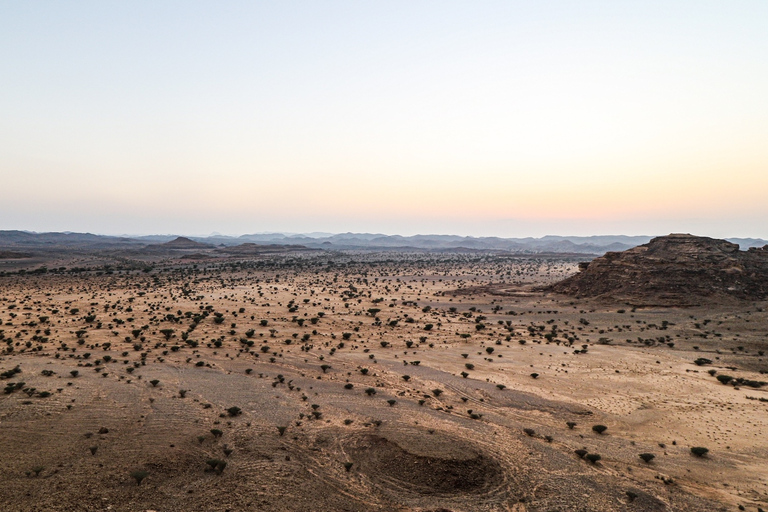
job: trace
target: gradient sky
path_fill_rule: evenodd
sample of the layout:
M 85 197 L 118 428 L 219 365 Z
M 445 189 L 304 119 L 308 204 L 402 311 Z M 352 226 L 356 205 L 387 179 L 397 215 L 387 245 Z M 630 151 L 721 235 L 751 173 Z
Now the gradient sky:
M 768 237 L 768 1 L 617 1 L 289 1 L 261 2 L 129 1 L 0 1 L 0 229 L 88 231 L 109 234 L 174 233 L 335 232 L 360 231 L 404 234 L 429 233 L 508 236 L 693 233 L 702 235 Z

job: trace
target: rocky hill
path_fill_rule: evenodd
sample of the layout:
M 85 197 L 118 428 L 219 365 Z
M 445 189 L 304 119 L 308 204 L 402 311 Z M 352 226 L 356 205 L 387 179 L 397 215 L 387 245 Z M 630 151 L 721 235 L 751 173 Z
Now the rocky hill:
M 759 300 L 768 299 L 768 246 L 741 251 L 738 245 L 727 241 L 684 234 L 672 234 L 652 239 L 649 243 L 621 252 L 610 252 L 588 263 L 581 263 L 579 273 L 551 286 L 549 290 L 577 297 L 603 297 L 622 301 L 635 305 L 696 305 L 729 298 L 748 300 Z
M 161 244 L 160 247 L 171 249 L 200 249 L 213 248 L 213 245 L 198 242 L 185 237 L 178 237 L 171 241 Z
M 305 251 L 314 251 L 317 249 L 311 249 L 301 245 L 264 244 L 245 243 L 240 245 L 216 249 L 216 252 L 232 256 L 240 256 L 259 255 L 290 252 Z

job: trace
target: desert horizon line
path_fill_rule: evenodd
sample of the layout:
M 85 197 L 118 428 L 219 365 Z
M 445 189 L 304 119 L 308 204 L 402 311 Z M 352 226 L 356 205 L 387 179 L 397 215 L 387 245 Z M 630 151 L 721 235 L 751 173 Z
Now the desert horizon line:
M 16 231 L 31 234 L 77 234 L 98 236 L 131 238 L 136 237 L 155 237 L 236 238 L 252 236 L 261 236 L 278 235 L 288 237 L 322 238 L 346 235 L 357 235 L 410 238 L 421 237 L 452 237 L 481 239 L 494 238 L 510 240 L 539 240 L 549 238 L 577 238 L 581 239 L 615 237 L 634 238 L 653 238 L 671 235 L 683 234 L 709 238 L 755 240 L 766 240 L 762 237 L 754 235 L 744 236 L 729 235 L 720 237 L 703 235 L 694 232 L 678 231 L 672 231 L 668 233 L 642 234 L 608 233 L 576 234 L 567 234 L 549 233 L 539 236 L 530 236 L 477 235 L 452 233 L 422 232 L 411 234 L 403 234 L 395 232 L 388 233 L 377 231 L 292 231 L 270 230 L 236 233 L 223 233 L 215 231 L 210 233 L 166 232 L 119 233 L 113 234 L 95 231 L 59 230 L 3 229 L 0 232 L 9 232 Z

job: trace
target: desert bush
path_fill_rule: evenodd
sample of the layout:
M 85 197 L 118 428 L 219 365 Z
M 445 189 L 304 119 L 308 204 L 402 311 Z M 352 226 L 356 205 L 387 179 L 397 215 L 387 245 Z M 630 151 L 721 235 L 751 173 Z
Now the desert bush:
M 140 485 L 141 483 L 149 474 L 146 470 L 142 470 L 131 471 L 130 476 L 136 481 L 137 485 Z
M 729 384 L 732 380 L 733 382 L 733 377 L 727 375 L 721 374 L 716 377 L 719 382 L 725 385 Z
M 208 471 L 215 471 L 221 474 L 227 465 L 226 461 L 219 459 L 214 458 L 206 460 L 206 464 L 210 467 Z
M 592 430 L 598 434 L 601 434 L 605 432 L 608 428 L 607 426 L 601 425 L 594 425 L 592 428 Z
M 704 457 L 709 451 L 707 448 L 703 447 L 691 447 L 690 450 L 692 454 L 698 457 Z

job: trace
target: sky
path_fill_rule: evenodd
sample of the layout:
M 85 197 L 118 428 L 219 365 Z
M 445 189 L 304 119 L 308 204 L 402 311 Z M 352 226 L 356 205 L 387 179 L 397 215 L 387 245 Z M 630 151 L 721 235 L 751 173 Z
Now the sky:
M 290 1 L 18 1 L 0 0 L 0 229 L 89 232 L 107 234 L 239 234 L 263 232 L 359 232 L 504 236 L 689 233 L 719 237 L 768 237 L 768 1 L 653 1 Z

